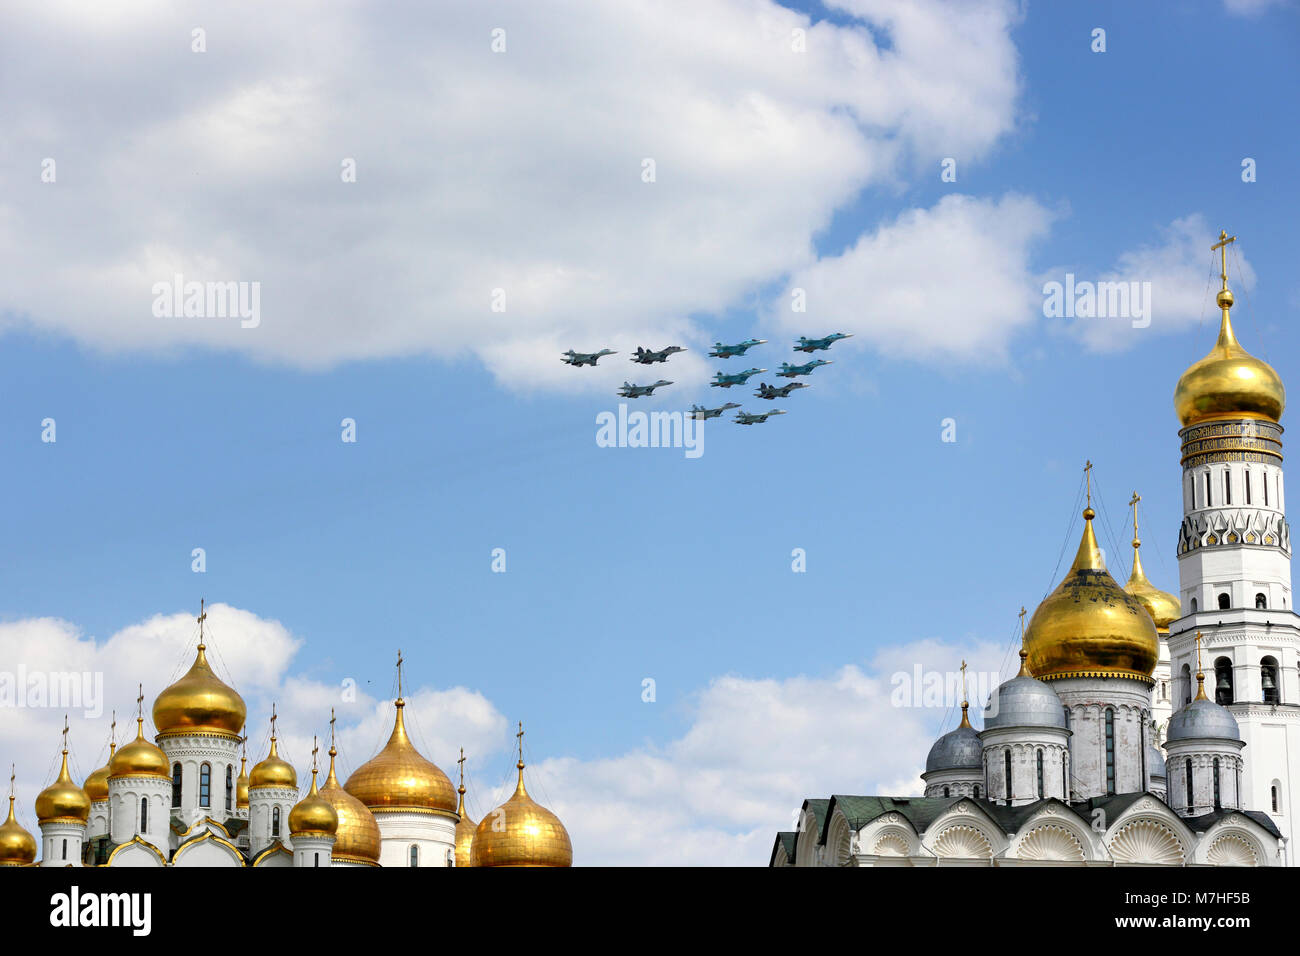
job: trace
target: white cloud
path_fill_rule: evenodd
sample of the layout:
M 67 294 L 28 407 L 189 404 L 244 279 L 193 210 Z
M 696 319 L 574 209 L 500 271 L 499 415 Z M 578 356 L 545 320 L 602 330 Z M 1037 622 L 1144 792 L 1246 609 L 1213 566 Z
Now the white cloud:
M 1233 15 L 1250 17 L 1258 16 L 1273 7 L 1286 5 L 1290 0 L 1224 0 L 1225 11 Z
M 499 376 L 522 386 L 608 387 L 634 345 L 703 344 L 712 338 L 698 323 L 813 260 L 812 238 L 862 187 L 892 182 L 947 155 L 977 162 L 1013 124 L 1019 69 L 1010 31 L 1019 12 L 1011 0 L 845 0 L 841 8 L 863 19 L 851 25 L 816 23 L 769 0 L 580 3 L 566 17 L 524 0 L 491 4 L 392 4 L 378 17 L 371 6 L 307 2 L 154 5 L 103 2 L 92 17 L 70 0 L 0 8 L 0 30 L 12 55 L 5 62 L 10 101 L 0 163 L 15 175 L 0 204 L 0 325 L 35 326 L 108 351 L 214 347 L 308 367 L 390 355 L 476 356 Z M 221 318 L 160 319 L 151 315 L 152 285 L 180 273 L 190 280 L 261 282 L 261 324 L 253 330 Z M 563 369 L 559 351 L 618 347 L 617 372 Z M 492 28 L 506 29 L 507 53 L 489 51 Z M 344 157 L 357 159 L 357 183 L 339 181 Z M 207 32 L 207 53 L 189 51 L 195 24 Z M 57 161 L 57 183 L 38 181 L 45 157 Z M 646 156 L 658 163 L 654 185 L 639 179 Z M 807 53 L 790 50 L 795 28 L 807 29 Z M 494 288 L 506 289 L 506 313 L 489 310 Z
M 1190 214 L 1158 230 L 1157 240 L 1120 254 L 1113 268 L 1099 275 L 1075 274 L 1076 282 L 1111 283 L 1150 284 L 1149 312 L 1139 317 L 1131 307 L 1128 314 L 1063 320 L 1068 332 L 1096 352 L 1112 352 L 1131 348 L 1147 341 L 1150 336 L 1180 331 L 1204 322 L 1217 328 L 1219 314 L 1214 299 L 1219 287 L 1220 255 L 1210 249 L 1218 234 L 1200 214 Z M 1234 321 L 1240 325 L 1243 313 L 1249 317 L 1247 293 L 1255 289 L 1255 273 L 1247 258 L 1229 247 L 1229 285 L 1234 289 L 1238 305 Z M 1055 268 L 1042 276 L 1044 282 L 1064 283 L 1065 268 Z M 1204 344 L 1207 349 L 1213 342 L 1211 331 Z
M 913 209 L 861 238 L 843 254 L 821 260 L 794 273 L 769 310 L 769 317 L 786 330 L 823 334 L 837 329 L 857 336 L 837 349 L 870 346 L 883 355 L 921 360 L 931 358 L 983 363 L 1002 361 L 1015 331 L 1034 323 L 1041 315 L 1041 299 L 1028 264 L 1031 249 L 1047 232 L 1055 214 L 1031 198 L 1009 194 L 996 201 L 961 195 L 948 195 L 930 209 Z M 791 310 L 792 292 L 796 289 L 806 290 L 806 314 Z

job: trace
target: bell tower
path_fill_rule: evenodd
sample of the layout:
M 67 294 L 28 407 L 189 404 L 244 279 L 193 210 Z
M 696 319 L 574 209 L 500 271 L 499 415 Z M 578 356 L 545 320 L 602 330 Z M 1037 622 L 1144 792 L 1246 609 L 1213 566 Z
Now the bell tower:
M 1218 338 L 1211 352 L 1186 370 L 1175 389 L 1175 405 L 1182 427 L 1180 431 L 1184 514 L 1177 539 L 1182 617 L 1170 625 L 1169 645 L 1176 709 L 1190 702 L 1196 694 L 1197 630 L 1202 633 L 1207 697 L 1227 708 L 1236 720 L 1245 745 L 1241 800 L 1244 808 L 1268 813 L 1288 841 L 1300 830 L 1294 819 L 1300 808 L 1300 623 L 1292 604 L 1289 527 L 1285 515 L 1281 417 L 1286 397 L 1280 377 L 1267 363 L 1249 354 L 1237 341 L 1229 314 L 1235 300 L 1227 282 L 1227 251 L 1236 238 L 1222 232 L 1213 248 L 1221 256 L 1221 288 L 1215 300 L 1222 313 Z

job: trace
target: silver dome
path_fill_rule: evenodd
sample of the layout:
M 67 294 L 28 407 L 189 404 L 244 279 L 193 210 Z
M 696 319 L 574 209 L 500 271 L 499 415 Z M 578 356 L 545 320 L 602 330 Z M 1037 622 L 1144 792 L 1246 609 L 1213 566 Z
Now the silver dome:
M 1147 747 L 1147 763 L 1148 773 L 1151 778 L 1166 778 L 1167 774 L 1165 760 L 1162 751 L 1157 747 L 1149 744 Z
M 1206 698 L 1202 697 L 1192 701 L 1173 714 L 1169 722 L 1166 740 L 1171 741 L 1193 738 L 1212 738 L 1241 740 L 1238 725 L 1232 714 L 1224 707 Z
M 982 743 L 976 730 L 967 723 L 940 737 L 930 749 L 926 762 L 926 772 L 961 769 L 983 772 Z
M 1056 693 L 1045 683 L 1027 675 L 1014 678 L 1001 685 L 991 697 L 985 711 L 984 724 L 985 729 L 1027 726 L 1061 728 L 1066 728 L 1063 705 Z

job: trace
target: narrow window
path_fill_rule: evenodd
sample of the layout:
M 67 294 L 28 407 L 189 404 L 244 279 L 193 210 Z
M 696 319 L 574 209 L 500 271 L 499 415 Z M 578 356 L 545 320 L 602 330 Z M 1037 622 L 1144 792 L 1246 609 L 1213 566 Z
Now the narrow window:
M 418 867 L 418 846 L 414 845 L 411 845 L 409 851 L 409 865 L 412 867 Z
M 1211 499 L 1210 495 L 1211 491 L 1211 477 L 1208 471 L 1205 474 L 1205 498 L 1204 505 L 1207 509 L 1211 504 Z
M 1245 501 L 1248 505 L 1252 503 L 1252 499 L 1251 478 L 1249 469 L 1246 469 L 1244 473 L 1244 479 Z
M 1105 711 L 1105 745 L 1107 794 L 1112 795 L 1116 794 L 1115 783 L 1115 751 L 1114 728 L 1114 712 L 1111 708 Z
M 278 806 L 273 807 L 272 818 L 272 825 L 271 836 L 274 838 L 278 838 L 280 834 L 280 821 L 281 815 L 280 808 Z
M 950 796 L 950 788 L 946 785 L 943 789 L 943 797 L 946 798 Z
M 1264 505 L 1268 507 L 1269 503 L 1267 473 L 1266 471 L 1265 471 L 1262 478 L 1262 483 L 1264 499 Z
M 1218 606 L 1220 610 L 1230 609 L 1230 596 L 1227 592 L 1218 594 Z
M 1219 758 L 1215 757 L 1213 764 L 1213 776 L 1214 808 L 1219 809 L 1221 805 L 1220 780 L 1220 763 Z
M 1197 598 L 1193 597 L 1190 602 L 1191 612 L 1196 613 L 1198 608 L 1197 603 Z
M 1230 471 L 1225 469 L 1224 475 L 1225 497 L 1225 504 L 1232 504 L 1232 499 L 1231 478 Z
M 140 800 L 140 833 L 148 833 L 148 805 L 147 798 L 142 797 Z
M 1010 804 L 1012 797 L 1012 761 L 1010 749 L 1004 751 L 1004 761 L 1005 793 L 1007 804 Z
M 176 808 L 181 807 L 182 773 L 181 764 L 178 762 L 173 764 L 172 773 L 172 796 L 171 807 Z
M 314 855 L 314 862 L 312 866 L 319 867 L 319 854 L 317 851 Z
M 233 807 L 233 769 L 231 765 L 227 765 L 225 777 L 225 807 L 228 812 L 232 811 Z
M 1187 758 L 1185 762 L 1185 776 L 1186 808 L 1191 809 L 1194 804 L 1193 787 L 1192 766 L 1192 762 L 1191 758 Z
M 1037 753 L 1037 778 L 1038 796 L 1040 800 L 1045 797 L 1044 774 L 1044 759 L 1043 752 L 1040 748 Z
M 980 799 L 980 789 L 981 789 L 979 784 L 975 784 L 974 787 L 974 794 L 973 794 L 976 799 Z
M 1271 805 L 1273 813 L 1277 813 L 1279 806 L 1279 794 L 1277 785 L 1271 785 Z
M 1233 668 L 1230 660 L 1225 657 L 1220 657 L 1214 662 L 1215 680 L 1215 690 L 1214 699 L 1217 704 L 1225 706 L 1234 702 Z
M 62 859 L 67 860 L 67 840 L 66 838 L 62 840 Z
M 199 793 L 199 806 L 206 808 L 211 807 L 211 768 L 209 764 L 205 762 L 200 766 Z
M 1068 801 L 1070 797 L 1070 793 L 1068 783 L 1068 770 L 1065 757 L 1063 754 L 1062 763 L 1062 780 L 1063 786 L 1062 795 L 1062 799 Z
M 1267 596 L 1261 592 L 1255 595 L 1255 609 L 1267 609 Z

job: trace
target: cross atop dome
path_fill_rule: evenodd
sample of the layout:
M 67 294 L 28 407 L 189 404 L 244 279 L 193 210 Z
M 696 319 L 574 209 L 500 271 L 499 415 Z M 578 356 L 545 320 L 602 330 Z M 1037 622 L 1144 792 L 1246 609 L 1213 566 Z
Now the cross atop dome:
M 1221 230 L 1218 242 L 1211 247 L 1211 251 L 1221 251 L 1221 272 L 1222 290 L 1227 292 L 1228 288 L 1226 270 L 1226 247 L 1237 240 L 1236 236 L 1228 237 L 1225 229 Z

